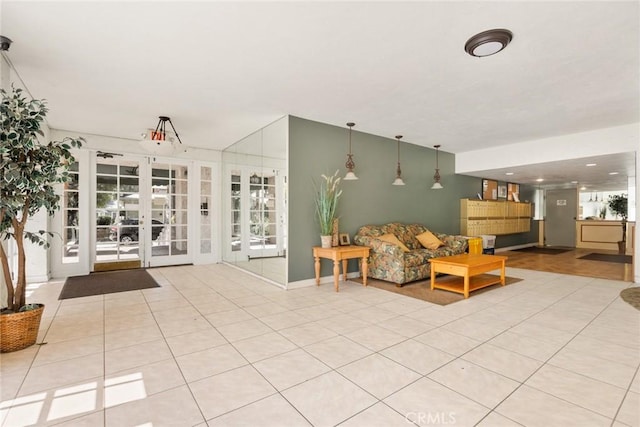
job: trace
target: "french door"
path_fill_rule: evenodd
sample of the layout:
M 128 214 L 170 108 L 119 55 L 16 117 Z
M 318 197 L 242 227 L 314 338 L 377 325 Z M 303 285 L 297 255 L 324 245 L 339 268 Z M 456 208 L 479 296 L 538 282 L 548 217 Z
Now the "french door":
M 180 264 L 192 262 L 189 246 L 189 184 L 188 179 L 189 165 L 185 162 L 152 158 L 138 158 L 119 156 L 108 158 L 95 158 L 95 198 L 93 202 L 93 208 L 95 216 L 94 251 L 94 262 L 92 270 L 106 270 Z
M 174 161 L 157 161 L 153 158 L 150 164 L 150 193 L 151 197 L 147 199 L 146 215 L 149 232 L 146 232 L 147 248 L 145 260 L 148 266 L 172 265 L 190 263 L 191 257 L 189 243 L 189 237 L 191 230 L 189 218 L 189 183 L 188 176 L 189 168 L 187 164 Z

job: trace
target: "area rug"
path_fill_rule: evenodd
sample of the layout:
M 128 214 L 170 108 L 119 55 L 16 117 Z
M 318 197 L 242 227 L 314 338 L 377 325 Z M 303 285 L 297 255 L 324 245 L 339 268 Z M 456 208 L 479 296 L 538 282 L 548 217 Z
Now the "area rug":
M 631 287 L 621 291 L 620 295 L 623 300 L 635 308 L 640 310 L 640 287 Z
M 464 300 L 464 295 L 448 291 L 438 289 L 430 290 L 430 279 L 416 281 L 404 284 L 402 287 L 397 287 L 394 283 L 376 279 L 368 278 L 367 285 L 376 288 L 422 300 L 439 305 L 445 305 Z M 497 284 L 471 292 L 469 298 L 473 296 L 501 287 Z M 510 277 L 506 277 L 506 285 L 510 285 L 522 281 L 523 279 Z M 460 278 L 450 276 L 438 276 L 437 281 L 447 280 L 450 278 L 455 280 Z M 349 279 L 362 284 L 362 278 Z
M 134 269 L 130 270 L 92 273 L 84 276 L 76 276 L 67 278 L 60 294 L 59 300 L 81 297 L 137 290 L 151 288 L 160 286 L 145 269 Z
M 611 254 L 591 253 L 589 254 L 578 258 L 581 259 L 590 260 L 601 261 L 617 263 L 621 263 L 632 264 L 632 256 L 628 255 Z
M 567 252 L 573 249 L 562 248 L 542 247 L 533 246 L 535 247 L 530 247 L 513 250 L 515 252 L 523 252 L 540 254 L 555 255 Z

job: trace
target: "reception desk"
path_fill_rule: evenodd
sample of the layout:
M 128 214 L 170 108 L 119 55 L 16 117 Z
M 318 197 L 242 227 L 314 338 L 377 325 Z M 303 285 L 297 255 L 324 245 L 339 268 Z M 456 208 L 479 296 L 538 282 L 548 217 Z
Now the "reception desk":
M 613 220 L 578 220 L 576 223 L 576 248 L 599 249 L 617 251 L 618 247 L 617 242 L 622 239 L 622 222 Z M 634 244 L 634 238 L 635 222 L 628 222 L 626 236 L 626 252 L 629 253 L 633 252 Z

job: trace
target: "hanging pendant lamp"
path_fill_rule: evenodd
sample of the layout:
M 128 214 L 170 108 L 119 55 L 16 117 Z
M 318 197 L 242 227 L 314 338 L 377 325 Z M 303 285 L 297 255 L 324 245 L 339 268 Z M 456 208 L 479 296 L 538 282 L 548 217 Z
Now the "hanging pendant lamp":
M 440 182 L 441 176 L 440 178 L 439 168 L 438 155 L 439 149 L 442 145 L 433 145 L 436 150 L 436 167 L 434 177 L 434 183 L 431 188 L 432 189 L 442 189 L 444 188 Z
M 402 172 L 401 173 L 400 158 L 400 139 L 404 136 L 400 135 L 396 135 L 395 137 L 397 140 L 397 164 L 396 177 L 392 185 L 399 186 L 404 186 L 405 184 L 401 176 Z
M 159 116 L 159 120 L 155 130 L 150 129 L 146 132 L 141 134 L 142 140 L 141 138 L 140 144 L 145 150 L 157 155 L 170 155 L 186 151 L 186 147 L 182 143 L 178 134 L 170 118 L 166 116 Z M 169 123 L 173 132 L 165 130 L 167 121 Z
M 347 168 L 347 172 L 343 180 L 358 180 L 358 178 L 355 174 L 353 170 L 355 168 L 355 164 L 353 160 L 352 147 L 352 128 L 356 123 L 350 122 L 346 124 L 349 128 L 349 151 L 347 156 L 347 160 L 344 166 Z

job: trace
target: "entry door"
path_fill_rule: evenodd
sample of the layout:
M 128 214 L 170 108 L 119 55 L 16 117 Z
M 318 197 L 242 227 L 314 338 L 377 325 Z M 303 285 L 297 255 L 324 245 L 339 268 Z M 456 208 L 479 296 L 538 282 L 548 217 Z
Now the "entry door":
M 95 198 L 93 202 L 93 211 L 95 216 L 93 270 L 110 270 L 126 268 L 138 268 L 144 261 L 141 246 L 142 238 L 144 234 L 144 221 L 141 215 L 144 211 L 144 197 L 140 197 L 141 186 L 140 177 L 140 159 L 126 159 L 122 157 L 96 158 L 95 165 Z
M 576 232 L 577 198 L 577 192 L 574 188 L 565 190 L 547 190 L 546 193 L 544 232 L 545 236 L 545 244 L 551 246 L 576 247 Z
M 192 259 L 191 249 L 189 243 L 189 235 L 191 231 L 188 208 L 189 204 L 189 165 L 183 162 L 172 160 L 165 161 L 152 159 L 150 165 L 150 175 L 148 181 L 150 185 L 150 203 L 148 203 L 145 217 L 147 218 L 146 249 L 145 257 L 147 266 L 155 266 L 174 265 L 190 263 Z

